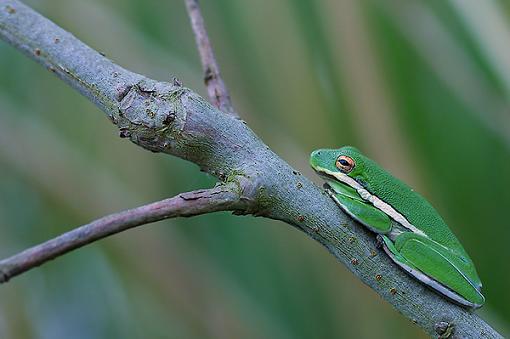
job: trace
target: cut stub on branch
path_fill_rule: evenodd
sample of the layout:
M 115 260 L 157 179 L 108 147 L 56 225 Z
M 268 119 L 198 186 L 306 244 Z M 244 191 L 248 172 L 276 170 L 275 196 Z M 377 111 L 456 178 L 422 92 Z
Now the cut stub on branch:
M 181 96 L 190 91 L 183 87 L 168 83 L 159 82 L 149 79 L 143 79 L 134 85 L 127 87 L 127 91 L 119 99 L 119 108 L 117 113 L 113 113 L 112 120 L 119 128 L 124 137 L 128 137 L 135 143 L 140 145 L 145 148 L 154 152 L 164 152 L 173 147 L 174 136 L 178 136 L 183 129 L 186 119 L 186 113 L 181 100 Z

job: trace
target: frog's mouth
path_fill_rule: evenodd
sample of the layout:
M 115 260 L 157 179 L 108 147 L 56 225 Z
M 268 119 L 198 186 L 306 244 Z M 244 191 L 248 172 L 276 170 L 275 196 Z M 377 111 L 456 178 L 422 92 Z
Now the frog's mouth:
M 338 182 L 338 179 L 334 176 L 330 175 L 319 170 L 315 170 L 318 175 L 325 181 L 322 186 L 325 190 L 329 190 L 330 191 L 335 192 L 335 191 L 331 184 L 332 183 Z
M 325 168 L 323 168 L 318 166 L 314 168 L 314 169 L 318 175 L 327 181 L 338 181 L 358 191 L 361 189 L 365 190 L 362 184 L 350 177 L 346 174 L 341 172 L 334 172 Z

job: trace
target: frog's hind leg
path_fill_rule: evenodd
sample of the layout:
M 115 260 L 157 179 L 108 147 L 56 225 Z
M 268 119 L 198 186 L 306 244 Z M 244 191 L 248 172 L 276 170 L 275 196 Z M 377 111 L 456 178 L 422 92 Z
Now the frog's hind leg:
M 457 269 L 448 258 L 447 250 L 435 242 L 423 236 L 410 232 L 406 232 L 397 237 L 395 244 L 386 236 L 381 236 L 383 240 L 383 248 L 393 261 L 417 279 L 451 299 L 462 305 L 470 307 L 480 307 L 484 302 L 484 298 L 479 291 L 462 272 Z

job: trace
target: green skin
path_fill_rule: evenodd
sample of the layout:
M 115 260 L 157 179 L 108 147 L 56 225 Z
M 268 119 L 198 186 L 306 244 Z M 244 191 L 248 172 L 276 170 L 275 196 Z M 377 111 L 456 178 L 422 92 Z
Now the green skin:
M 485 300 L 480 291 L 482 285 L 473 263 L 460 243 L 437 212 L 425 198 L 391 175 L 373 161 L 363 155 L 354 147 L 347 146 L 339 149 L 323 149 L 314 151 L 311 155 L 310 164 L 315 171 L 327 180 L 329 193 L 333 199 L 346 213 L 378 235 L 382 242 L 384 250 L 392 260 L 416 278 L 461 305 L 476 308 L 482 306 Z M 354 167 L 348 172 L 337 168 L 337 159 L 341 156 L 350 157 L 354 162 Z

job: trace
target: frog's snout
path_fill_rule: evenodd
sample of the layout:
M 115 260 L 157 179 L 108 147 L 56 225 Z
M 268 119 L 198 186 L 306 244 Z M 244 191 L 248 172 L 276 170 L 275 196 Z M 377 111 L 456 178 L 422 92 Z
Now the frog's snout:
M 315 168 L 317 164 L 319 158 L 320 160 L 321 150 L 314 150 L 310 155 L 310 164 L 315 170 Z
M 311 153 L 310 157 L 311 159 L 320 156 L 321 152 L 321 150 L 315 150 Z

